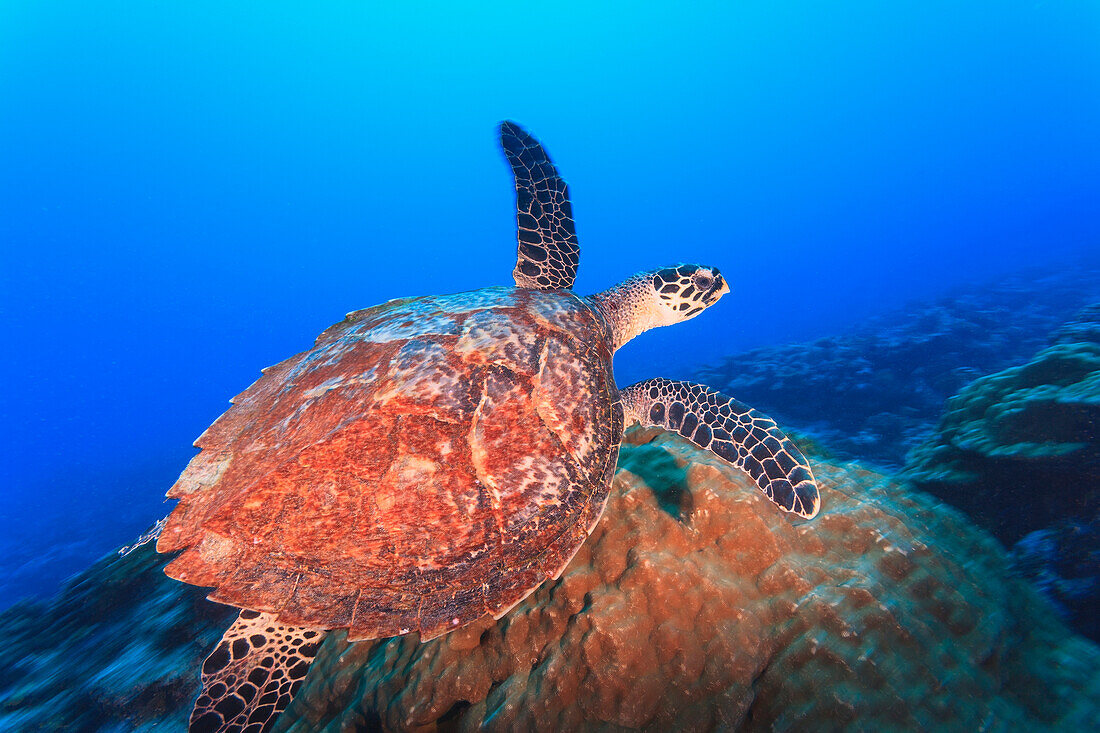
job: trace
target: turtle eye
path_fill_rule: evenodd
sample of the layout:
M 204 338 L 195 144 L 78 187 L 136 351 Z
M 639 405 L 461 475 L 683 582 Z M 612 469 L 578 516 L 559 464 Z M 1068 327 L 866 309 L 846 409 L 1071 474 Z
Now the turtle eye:
M 693 277 L 695 286 L 702 291 L 707 291 L 712 287 L 714 280 L 711 276 L 699 273 Z

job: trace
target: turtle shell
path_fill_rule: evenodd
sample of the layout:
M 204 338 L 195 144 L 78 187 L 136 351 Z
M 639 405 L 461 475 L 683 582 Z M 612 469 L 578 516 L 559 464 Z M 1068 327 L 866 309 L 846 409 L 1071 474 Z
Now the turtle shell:
M 325 331 L 311 349 L 270 368 L 195 443 L 201 450 L 167 494 L 179 500 L 158 541 L 159 552 L 184 551 L 165 568 L 170 577 L 214 589 L 211 600 L 278 615 L 284 624 L 349 629 L 349 639 L 377 638 L 416 631 L 426 640 L 487 615 L 501 616 L 545 580 L 558 576 L 594 527 L 605 505 L 623 431 L 622 409 L 613 379 L 608 331 L 600 317 L 572 292 L 490 288 L 461 294 L 398 300 L 357 312 Z

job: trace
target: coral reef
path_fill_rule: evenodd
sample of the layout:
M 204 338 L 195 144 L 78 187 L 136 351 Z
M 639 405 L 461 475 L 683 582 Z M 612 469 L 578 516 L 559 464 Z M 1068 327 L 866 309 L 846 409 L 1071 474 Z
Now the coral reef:
M 930 492 L 961 508 L 1010 546 L 1025 534 L 1069 517 L 1093 518 L 1100 509 L 1100 389 L 1100 343 L 1062 343 L 1040 351 L 1030 362 L 971 382 L 950 400 L 936 433 L 924 444 L 913 451 L 903 475 Z
M 1084 308 L 1071 320 L 1058 329 L 1053 335 L 1051 340 L 1053 344 L 1058 344 L 1088 342 L 1100 344 L 1100 303 L 1095 303 Z
M 902 311 L 873 318 L 851 333 L 807 343 L 757 349 L 727 358 L 722 363 L 699 370 L 694 378 L 731 394 L 777 419 L 784 426 L 812 434 L 839 455 L 872 461 L 886 467 L 902 467 L 906 453 L 936 426 L 946 400 L 973 379 L 1023 362 L 1045 345 L 1048 335 L 1081 306 L 1100 296 L 1100 272 L 1093 266 L 1043 274 L 1023 273 L 930 302 L 914 303 Z M 1099 326 L 1080 325 L 1064 337 L 1079 340 L 1080 332 Z
M 198 686 L 197 669 L 236 614 L 235 610 L 206 601 L 204 590 L 170 581 L 162 573 L 165 562 L 149 543 L 124 558 L 112 553 L 75 578 L 49 604 L 22 602 L 0 614 L 0 628 L 9 649 L 0 664 L 0 731 L 66 731 L 127 730 L 162 724 L 182 731 Z
M 1009 558 L 995 541 L 952 509 L 860 466 L 815 462 L 825 501 L 821 515 L 809 522 L 791 521 L 754 489 L 749 479 L 667 432 L 633 430 L 628 436 L 607 512 L 560 580 L 545 585 L 498 622 L 487 620 L 422 645 L 415 635 L 349 645 L 343 632 L 329 634 L 300 693 L 275 730 L 607 730 L 990 729 L 1094 728 L 1100 711 L 1100 649 L 1068 632 L 1041 597 L 1008 571 Z M 124 558 L 104 559 L 49 607 L 11 609 L 0 620 L 12 648 L 0 677 L 0 728 L 131 729 L 159 723 L 159 729 L 182 729 L 198 680 L 198 662 L 233 612 L 198 600 L 201 593 L 163 578 L 160 563 L 147 546 Z
M 924 489 L 967 511 L 978 522 L 1011 547 L 1017 571 L 1032 581 L 1078 631 L 1100 641 L 1100 420 L 1100 303 L 1087 307 L 1053 334 L 1053 346 L 1039 352 L 1030 362 L 974 381 L 952 398 L 936 432 L 910 454 L 910 462 L 902 475 Z

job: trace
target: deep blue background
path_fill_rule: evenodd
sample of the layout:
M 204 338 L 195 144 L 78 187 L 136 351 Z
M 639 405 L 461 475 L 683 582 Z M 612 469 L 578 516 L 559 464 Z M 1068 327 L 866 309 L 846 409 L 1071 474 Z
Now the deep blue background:
M 153 3 L 7 1 L 0 5 L 0 580 L 0 606 L 22 592 L 42 592 L 167 511 L 160 498 L 193 452 L 190 443 L 264 367 L 309 346 L 317 333 L 348 311 L 394 297 L 508 284 L 514 250 L 511 181 L 493 136 L 499 119 L 518 119 L 544 141 L 571 185 L 583 255 L 577 289 L 591 293 L 639 269 L 681 260 L 716 264 L 729 276 L 734 294 L 692 323 L 639 338 L 617 360 L 621 384 L 646 376 L 687 374 L 699 363 L 742 348 L 833 333 L 873 313 L 1025 265 L 1068 262 L 1100 241 L 1100 5 L 1091 2 L 675 3 L 657 11 L 645 3 L 451 4 L 401 3 L 403 10 L 376 9 L 372 3 Z

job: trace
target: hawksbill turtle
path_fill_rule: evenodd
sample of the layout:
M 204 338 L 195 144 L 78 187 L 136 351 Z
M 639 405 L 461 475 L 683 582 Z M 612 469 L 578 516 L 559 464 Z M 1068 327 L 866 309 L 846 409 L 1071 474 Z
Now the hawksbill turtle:
M 327 630 L 345 629 L 351 642 L 417 632 L 424 642 L 487 616 L 501 617 L 546 580 L 558 578 L 604 512 L 626 423 L 665 427 L 744 471 L 779 508 L 810 519 L 819 509 L 818 490 L 806 458 L 767 416 L 704 385 L 657 378 L 617 390 L 611 366 L 614 352 L 646 329 L 692 319 L 730 290 L 718 268 L 683 263 L 641 273 L 588 298 L 572 293 L 579 252 L 567 187 L 540 143 L 513 122 L 503 122 L 499 139 L 515 176 L 518 243 L 513 287 L 492 287 L 451 295 L 399 299 L 352 313 L 322 333 L 313 348 L 267 369 L 194 444 L 201 449 L 167 494 L 179 501 L 158 536 L 157 551 L 178 554 L 164 569 L 171 578 L 214 589 L 209 600 L 240 607 L 241 612 L 201 668 L 202 689 L 190 718 L 191 731 L 263 731 L 290 704 Z

